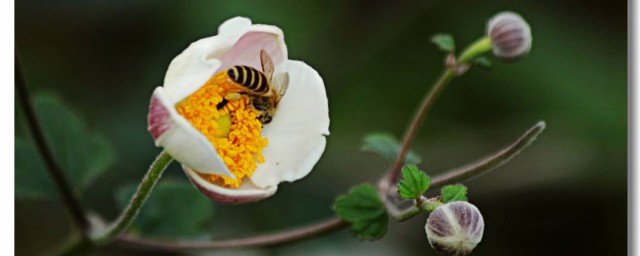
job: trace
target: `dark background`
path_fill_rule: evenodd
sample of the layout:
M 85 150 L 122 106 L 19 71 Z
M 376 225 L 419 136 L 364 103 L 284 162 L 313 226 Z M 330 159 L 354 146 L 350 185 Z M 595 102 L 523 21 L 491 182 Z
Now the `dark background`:
M 362 136 L 371 131 L 389 131 L 401 137 L 417 104 L 441 71 L 444 55 L 429 43 L 430 36 L 441 31 L 453 34 L 460 49 L 483 34 L 487 19 L 499 11 L 512 10 L 521 14 L 532 26 L 533 47 L 529 57 L 511 65 L 495 61 L 491 71 L 476 68 L 456 80 L 439 99 L 413 147 L 423 158 L 422 168 L 434 175 L 502 148 L 541 118 L 547 122 L 547 129 L 532 147 L 498 170 L 468 182 L 470 200 L 482 210 L 486 225 L 483 240 L 472 255 L 624 255 L 627 247 L 627 13 L 625 1 L 273 1 L 15 1 L 16 47 L 33 94 L 51 94 L 61 99 L 87 121 L 91 130 L 105 134 L 115 145 L 119 159 L 81 198 L 90 208 L 111 220 L 119 213 L 112 194 L 120 185 L 138 181 L 158 151 L 146 130 L 147 105 L 153 88 L 161 85 L 168 63 L 194 40 L 216 34 L 218 25 L 232 16 L 248 16 L 256 23 L 275 24 L 284 30 L 290 58 L 305 61 L 318 70 L 324 79 L 330 103 L 331 131 L 323 157 L 309 176 L 295 183 L 281 185 L 276 196 L 262 202 L 240 206 L 216 205 L 209 229 L 213 237 L 234 237 L 301 225 L 332 216 L 331 205 L 335 197 L 357 183 L 376 180 L 388 168 L 384 161 L 360 151 Z M 217 253 L 245 255 L 328 255 L 435 255 L 426 240 L 423 215 L 404 223 L 393 222 L 386 237 L 376 242 L 358 242 L 345 230 L 304 242 L 283 246 L 245 250 L 225 250 Z M 16 254 L 44 253 L 63 242 L 71 225 L 60 203 L 16 199 Z M 163 177 L 186 181 L 177 163 L 172 165 Z M 26 134 L 21 119 L 16 119 L 16 137 Z M 106 254 L 123 254 L 123 250 L 111 249 Z

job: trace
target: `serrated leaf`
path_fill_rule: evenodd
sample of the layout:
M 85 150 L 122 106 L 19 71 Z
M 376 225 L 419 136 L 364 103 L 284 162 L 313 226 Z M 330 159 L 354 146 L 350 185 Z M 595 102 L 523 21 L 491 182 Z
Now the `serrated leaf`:
M 414 165 L 406 165 L 402 170 L 402 174 L 403 178 L 399 182 L 398 191 L 401 198 L 406 199 L 413 199 L 418 198 L 428 190 L 430 183 L 430 177 L 420 170 Z
M 154 190 L 146 202 L 132 226 L 131 231 L 136 234 L 147 236 L 163 238 L 174 238 L 178 237 L 189 238 L 203 238 L 207 236 L 206 225 L 212 217 L 214 210 L 212 202 L 195 189 L 191 184 L 169 180 L 161 182 Z M 125 208 L 136 189 L 136 185 L 128 185 L 122 187 L 115 192 L 116 200 L 120 208 Z
M 366 240 L 374 240 L 383 237 L 386 232 L 388 224 L 388 217 L 383 204 L 376 189 L 371 184 L 362 184 L 352 188 L 349 192 L 337 198 L 333 208 L 339 217 L 344 220 L 351 223 L 351 230 L 358 238 Z
M 374 153 L 381 156 L 385 159 L 390 163 L 394 161 L 398 154 L 401 146 L 397 139 L 391 134 L 386 132 L 377 132 L 365 135 L 362 151 Z M 415 151 L 410 150 L 405 159 L 405 164 L 420 164 L 422 160 L 420 156 L 414 152 Z
M 453 52 L 455 48 L 455 44 L 454 40 L 452 36 L 447 34 L 436 34 L 431 38 L 431 42 L 435 44 L 440 49 L 443 51 L 448 52 Z
M 334 207 L 334 209 L 339 216 L 343 219 L 350 222 L 355 222 L 361 219 L 369 219 L 378 217 L 385 212 L 383 204 L 376 189 L 372 186 L 368 184 L 363 184 L 354 187 L 347 193 L 337 198 Z
M 115 162 L 116 156 L 114 148 L 106 137 L 89 131 L 84 121 L 54 98 L 47 96 L 38 96 L 33 99 L 34 108 L 48 146 L 50 147 L 55 160 L 64 173 L 74 191 L 78 194 L 93 182 L 98 175 L 109 168 Z M 16 176 L 25 178 L 16 179 L 16 191 L 21 191 L 15 195 L 19 197 L 33 198 L 48 199 L 57 199 L 57 191 L 50 181 L 51 186 L 46 185 L 41 186 L 42 182 L 37 180 L 44 178 L 51 179 L 45 169 L 44 162 L 31 138 L 16 138 L 20 145 L 16 144 L 16 150 L 20 150 L 16 155 Z
M 483 56 L 481 56 L 474 59 L 474 64 L 482 67 L 486 69 L 488 69 L 492 67 L 492 62 L 487 58 Z
M 467 187 L 461 184 L 457 184 L 453 185 L 448 185 L 443 187 L 441 191 L 441 196 L 444 203 L 455 201 L 466 201 L 468 200 L 467 195 Z
M 373 220 L 361 221 L 352 224 L 351 230 L 356 234 L 359 239 L 366 240 L 376 240 L 382 238 L 386 234 L 388 227 L 388 223 L 389 219 L 386 214 L 384 214 Z

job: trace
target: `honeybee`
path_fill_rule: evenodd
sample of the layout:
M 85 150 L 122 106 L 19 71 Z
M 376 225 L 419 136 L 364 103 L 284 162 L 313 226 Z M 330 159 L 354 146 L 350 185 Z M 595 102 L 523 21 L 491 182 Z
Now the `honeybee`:
M 247 93 L 250 97 L 252 107 L 261 113 L 257 119 L 263 124 L 267 124 L 271 122 L 277 108 L 278 104 L 284 95 L 288 87 L 289 79 L 288 72 L 280 73 L 273 79 L 274 65 L 272 59 L 264 50 L 260 50 L 260 56 L 262 72 L 250 66 L 239 65 L 231 67 L 227 70 L 227 74 L 232 81 L 243 88 L 243 92 L 237 93 L 230 93 L 224 96 L 226 101 L 239 99 L 242 93 Z

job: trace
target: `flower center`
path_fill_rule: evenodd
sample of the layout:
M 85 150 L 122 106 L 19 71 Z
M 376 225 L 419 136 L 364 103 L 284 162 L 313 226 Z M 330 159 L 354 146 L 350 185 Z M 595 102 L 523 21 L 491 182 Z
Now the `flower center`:
M 176 104 L 176 110 L 182 116 L 194 127 L 204 135 L 212 144 L 221 158 L 236 178 L 233 179 L 223 175 L 207 174 L 199 174 L 204 178 L 212 183 L 221 185 L 225 187 L 235 188 L 239 187 L 244 177 L 251 177 L 258 164 L 266 161 L 262 155 L 262 149 L 267 146 L 268 139 L 261 137 L 262 123 L 257 119 L 258 113 L 253 107 L 247 94 L 241 94 L 240 98 L 228 101 L 223 98 L 229 93 L 242 91 L 241 87 L 230 80 L 226 72 L 222 71 L 214 75 L 199 89 L 187 98 Z

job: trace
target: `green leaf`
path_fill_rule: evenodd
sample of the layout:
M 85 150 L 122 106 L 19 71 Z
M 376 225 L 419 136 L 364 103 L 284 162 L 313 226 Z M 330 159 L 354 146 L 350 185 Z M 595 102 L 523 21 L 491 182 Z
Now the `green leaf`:
M 349 192 L 338 197 L 334 205 L 334 210 L 341 219 L 351 223 L 351 231 L 359 238 L 365 240 L 375 240 L 383 237 L 387 231 L 388 223 L 388 217 L 383 204 L 376 189 L 371 184 L 362 184 L 352 188 Z
M 445 203 L 453 201 L 467 201 L 467 187 L 461 184 L 456 184 L 454 185 L 448 185 L 443 187 L 441 191 L 441 193 L 442 201 Z
M 394 161 L 398 154 L 401 146 L 400 144 L 392 134 L 387 132 L 378 132 L 372 133 L 366 135 L 364 139 L 362 150 L 366 152 L 371 152 L 379 155 L 386 159 L 390 163 Z M 405 159 L 405 164 L 420 164 L 422 160 L 420 156 L 411 150 L 410 150 L 407 155 Z
M 454 40 L 451 35 L 445 34 L 437 34 L 432 37 L 431 42 L 435 44 L 441 50 L 447 52 L 453 52 L 455 48 L 455 44 Z
M 51 176 L 47 173 L 46 168 L 34 144 L 20 138 L 16 138 L 14 147 L 15 157 L 15 197 L 26 199 L 57 199 L 58 197 L 57 191 L 52 181 Z
M 131 230 L 134 234 L 162 238 L 207 238 L 207 232 L 206 225 L 212 217 L 214 212 L 213 203 L 190 184 L 182 182 L 168 180 L 158 184 L 141 210 L 138 216 L 132 225 Z M 120 208 L 125 208 L 137 188 L 134 184 L 122 187 L 115 192 L 116 200 Z
M 414 199 L 418 198 L 427 191 L 430 184 L 430 180 L 429 176 L 422 171 L 418 169 L 416 165 L 406 165 L 402 170 L 402 174 L 403 178 L 399 182 L 398 191 L 401 198 L 406 199 Z
M 486 69 L 490 69 L 492 66 L 492 62 L 487 58 L 483 56 L 481 56 L 474 59 L 474 64 L 482 67 Z
M 84 121 L 78 116 L 53 97 L 47 96 L 38 96 L 33 99 L 34 108 L 48 146 L 50 147 L 55 160 L 64 173 L 75 193 L 79 194 L 93 182 L 99 174 L 108 169 L 117 160 L 113 145 L 104 136 L 89 131 Z M 21 178 L 16 178 L 16 191 L 21 191 L 15 196 L 30 198 L 53 199 L 57 198 L 57 191 L 51 182 L 47 182 L 50 186 L 39 180 L 43 178 L 50 179 L 43 160 L 33 142 L 30 138 L 16 138 L 16 176 Z

